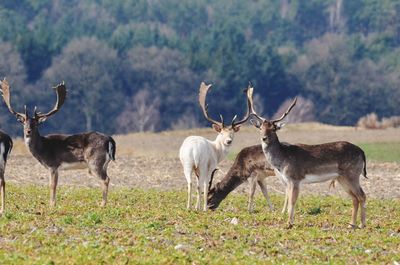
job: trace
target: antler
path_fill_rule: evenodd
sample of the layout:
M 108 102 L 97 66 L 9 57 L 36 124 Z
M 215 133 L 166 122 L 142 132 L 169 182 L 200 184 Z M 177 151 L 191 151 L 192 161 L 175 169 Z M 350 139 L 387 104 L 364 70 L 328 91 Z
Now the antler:
M 280 118 L 276 119 L 275 119 L 271 121 L 273 124 L 282 120 L 286 117 L 295 105 L 297 101 L 297 96 L 293 101 L 292 103 L 287 110 Z
M 59 110 L 62 106 L 64 104 L 67 92 L 66 89 L 64 81 L 55 87 L 52 88 L 56 90 L 57 98 L 57 100 L 55 105 L 52 110 L 47 113 L 44 114 L 40 113 L 36 113 L 36 107 L 35 110 L 35 116 L 40 119 L 43 118 L 47 118 L 52 115 L 59 111 Z
M 235 122 L 237 115 L 235 115 L 232 121 L 231 127 L 233 128 L 234 127 L 246 122 L 250 117 L 252 105 L 248 97 L 249 90 L 251 90 L 251 97 L 252 95 L 253 88 L 251 82 L 249 82 L 249 84 L 248 88 L 243 91 L 246 93 L 247 93 L 247 112 L 244 118 L 241 120 L 237 122 Z
M 215 124 L 220 126 L 222 129 L 224 126 L 222 114 L 221 116 L 220 114 L 221 122 L 219 122 L 209 117 L 208 112 L 208 105 L 206 105 L 206 95 L 209 89 L 212 85 L 211 84 L 207 85 L 203 82 L 202 82 L 200 86 L 199 93 L 199 103 L 203 111 L 205 118 L 209 121 Z
M 247 90 L 247 98 L 249 106 L 250 115 L 252 115 L 259 119 L 260 121 L 264 122 L 266 119 L 259 116 L 254 109 L 253 96 L 253 92 L 254 88 L 253 88 L 250 83 L 249 86 Z
M 4 77 L 3 81 L 0 81 L 1 85 L 1 91 L 3 99 L 8 108 L 10 112 L 16 116 L 17 118 L 21 118 L 26 117 L 23 113 L 20 113 L 13 110 L 10 103 L 10 90 L 8 81 Z M 26 105 L 25 107 L 25 114 L 26 112 Z

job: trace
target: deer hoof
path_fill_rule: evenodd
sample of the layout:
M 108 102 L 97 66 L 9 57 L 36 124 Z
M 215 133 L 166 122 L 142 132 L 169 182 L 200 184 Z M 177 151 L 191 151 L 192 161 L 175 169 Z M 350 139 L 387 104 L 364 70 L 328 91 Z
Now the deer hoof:
M 294 225 L 292 223 L 288 223 L 286 227 L 286 229 L 292 229 Z
M 349 224 L 348 227 L 350 229 L 355 229 L 358 227 L 354 224 Z

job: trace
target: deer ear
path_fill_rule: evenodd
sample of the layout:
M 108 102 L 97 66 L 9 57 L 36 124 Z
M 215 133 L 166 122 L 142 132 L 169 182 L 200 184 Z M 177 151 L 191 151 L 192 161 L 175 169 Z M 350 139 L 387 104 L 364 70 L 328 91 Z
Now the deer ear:
M 48 117 L 45 116 L 37 118 L 38 123 L 40 124 L 47 120 L 47 118 Z
M 280 130 L 282 128 L 287 124 L 285 123 L 278 123 L 274 126 L 276 126 L 276 130 Z
M 21 123 L 25 123 L 25 118 L 23 116 L 17 115 L 16 117 L 17 121 Z
M 233 127 L 233 129 L 235 133 L 239 131 L 240 129 L 240 125 L 237 125 Z
M 222 128 L 221 126 L 216 124 L 212 124 L 212 128 L 216 131 L 219 132 L 221 132 Z
M 258 120 L 250 119 L 250 123 L 257 128 L 260 129 L 261 125 L 261 122 Z

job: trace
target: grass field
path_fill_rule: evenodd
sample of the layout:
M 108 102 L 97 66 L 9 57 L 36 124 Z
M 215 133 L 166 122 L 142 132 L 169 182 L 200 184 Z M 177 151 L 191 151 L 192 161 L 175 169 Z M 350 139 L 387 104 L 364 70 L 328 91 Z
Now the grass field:
M 373 161 L 382 162 L 395 162 L 400 163 L 400 142 L 383 143 L 379 142 L 373 142 L 371 143 L 357 143 L 357 145 L 361 147 L 364 151 L 368 159 Z M 228 160 L 235 160 L 237 153 L 235 152 L 230 152 L 227 157 Z
M 400 200 L 369 200 L 367 206 L 368 213 L 366 229 L 349 230 L 347 226 L 351 211 L 351 202 L 337 197 L 328 197 L 305 196 L 300 198 L 296 213 L 296 225 L 294 229 L 288 230 L 284 228 L 286 218 L 277 210 L 270 212 L 260 197 L 256 200 L 258 212 L 251 214 L 246 213 L 246 197 L 237 195 L 229 197 L 217 211 L 207 213 L 184 210 L 186 196 L 185 192 L 131 189 L 114 189 L 110 194 L 110 202 L 107 208 L 98 207 L 100 193 L 97 189 L 63 187 L 59 189 L 58 206 L 54 209 L 49 209 L 47 200 L 48 196 L 47 189 L 39 186 L 27 186 L 17 187 L 12 185 L 8 187 L 8 199 L 14 203 L 8 205 L 7 213 L 0 220 L 0 264 L 128 264 L 132 263 L 151 264 L 169 264 L 190 263 L 195 264 L 226 263 L 231 264 L 300 263 L 353 264 L 380 263 L 393 264 L 400 261 Z M 283 196 L 273 195 L 272 200 L 275 205 L 282 205 Z M 239 221 L 236 225 L 231 223 L 234 217 Z
M 365 153 L 368 158 L 368 159 L 381 162 L 395 162 L 400 163 L 400 142 L 392 142 L 390 143 L 362 143 L 358 145 L 364 150 Z
M 117 143 L 117 160 L 109 165 L 111 184 L 108 208 L 99 208 L 101 194 L 99 180 L 88 175 L 86 170 L 64 171 L 60 173 L 57 208 L 51 209 L 48 205 L 48 171 L 29 154 L 22 140 L 13 139 L 15 144 L 6 168 L 7 194 L 6 213 L 0 217 L 0 264 L 222 264 L 296 264 L 367 264 L 397 264 L 400 260 L 400 129 L 376 130 L 359 130 L 349 127 L 337 127 L 313 123 L 309 124 L 288 125 L 280 132 L 279 139 L 292 143 L 318 144 L 324 142 L 344 140 L 360 145 L 367 154 L 368 179 L 361 178 L 361 184 L 367 195 L 367 229 L 351 230 L 347 228 L 351 213 L 351 200 L 340 187 L 330 190 L 327 183 L 303 185 L 295 216 L 295 228 L 286 230 L 286 216 L 279 214 L 284 200 L 281 193 L 284 189 L 280 180 L 275 177 L 268 178 L 267 183 L 273 203 L 278 210 L 270 213 L 264 200 L 258 194 L 255 214 L 247 214 L 247 197 L 248 185 L 243 184 L 225 199 L 217 211 L 205 213 L 185 210 L 186 184 L 178 156 L 179 147 L 185 137 L 192 135 L 201 135 L 211 139 L 215 138 L 215 132 L 209 128 L 157 133 L 138 133 L 114 137 Z M 235 137 L 235 141 L 227 160 L 222 162 L 216 175 L 215 182 L 219 181 L 229 169 L 236 154 L 244 147 L 259 143 L 259 134 L 253 127 L 243 127 Z M 238 221 L 237 225 L 231 223 L 236 217 Z

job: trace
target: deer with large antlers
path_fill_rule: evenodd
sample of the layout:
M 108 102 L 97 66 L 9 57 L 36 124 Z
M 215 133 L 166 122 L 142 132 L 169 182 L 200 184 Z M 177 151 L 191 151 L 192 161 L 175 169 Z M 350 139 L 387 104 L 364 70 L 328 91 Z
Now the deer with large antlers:
M 192 186 L 192 182 L 191 178 L 193 171 L 197 177 L 197 196 L 196 209 L 200 211 L 201 203 L 201 192 L 203 192 L 203 210 L 207 211 L 207 196 L 210 185 L 211 187 L 212 176 L 216 169 L 218 164 L 225 158 L 232 144 L 234 138 L 234 134 L 239 131 L 241 124 L 245 123 L 248 119 L 250 114 L 249 103 L 247 112 L 244 118 L 239 121 L 236 121 L 237 116 L 235 116 L 229 126 L 225 125 L 221 114 L 220 116 L 221 122 L 215 120 L 210 117 L 208 113 L 208 107 L 206 104 L 206 96 L 211 86 L 202 82 L 200 86 L 199 95 L 199 102 L 206 119 L 212 123 L 212 127 L 218 134 L 215 140 L 211 141 L 201 136 L 190 136 L 185 139 L 180 148 L 179 154 L 187 183 L 188 194 L 187 207 L 189 209 L 191 208 Z
M 9 135 L 8 135 L 2 131 L 0 131 L 0 185 L 1 201 L 0 216 L 4 213 L 5 209 L 5 177 L 4 175 L 8 156 L 12 150 L 13 144 L 12 140 Z
M 296 103 L 296 98 L 287 110 L 280 118 L 272 120 L 268 120 L 259 116 L 254 109 L 254 105 L 252 99 L 253 89 L 248 89 L 247 94 L 250 103 L 251 115 L 257 118 L 251 123 L 260 130 L 262 148 L 268 162 L 274 169 L 277 175 L 281 177 L 286 184 L 286 195 L 284 208 L 288 205 L 288 228 L 292 227 L 294 223 L 294 209 L 298 197 L 301 184 L 316 183 L 337 180 L 348 194 L 352 197 L 353 205 L 352 216 L 350 227 L 355 228 L 357 216 L 358 208 L 361 208 L 361 222 L 360 229 L 366 226 L 366 215 L 365 210 L 366 196 L 360 185 L 359 178 L 361 174 L 367 178 L 366 165 L 366 158 L 362 149 L 355 145 L 344 141 L 334 142 L 316 145 L 294 144 L 281 143 L 278 138 L 277 131 L 282 128 L 284 124 L 280 123 L 290 112 Z
M 25 144 L 36 159 L 50 171 L 50 205 L 55 207 L 56 201 L 56 189 L 58 181 L 58 170 L 81 169 L 88 168 L 89 172 L 102 180 L 103 188 L 102 206 L 106 206 L 110 178 L 107 174 L 107 168 L 110 161 L 115 159 L 116 144 L 112 137 L 96 132 L 81 133 L 73 135 L 55 134 L 45 136 L 41 136 L 38 128 L 46 119 L 58 112 L 64 103 L 66 97 L 67 91 L 63 82 L 54 88 L 57 95 L 57 100 L 53 109 L 47 113 L 41 113 L 36 111 L 36 106 L 32 117 L 28 115 L 26 107 L 24 113 L 20 113 L 13 110 L 10 101 L 10 90 L 8 82 L 4 79 L 1 83 L 1 89 L 3 98 L 9 110 L 23 126 Z

